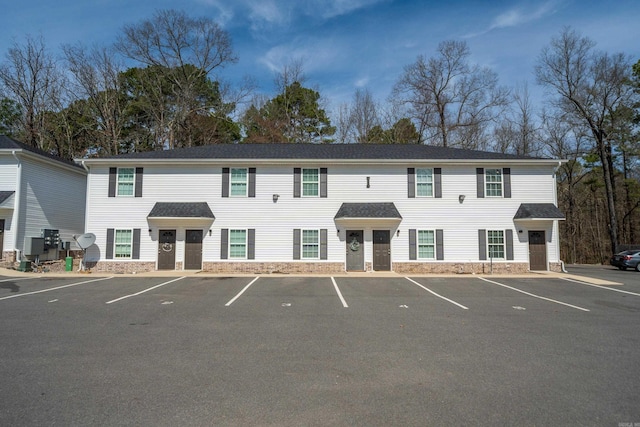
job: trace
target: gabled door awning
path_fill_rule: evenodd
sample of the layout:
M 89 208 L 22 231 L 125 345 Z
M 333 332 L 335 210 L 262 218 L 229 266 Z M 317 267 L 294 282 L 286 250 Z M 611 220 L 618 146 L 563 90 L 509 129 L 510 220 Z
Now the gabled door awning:
M 157 219 L 190 220 L 199 219 L 213 221 L 215 218 L 209 206 L 206 202 L 157 202 L 147 217 L 150 220 Z
M 15 191 L 0 191 L 0 209 L 14 209 L 14 197 Z
M 398 223 L 402 220 L 402 217 L 393 203 L 343 203 L 334 217 L 335 222 L 354 221 L 363 222 L 384 221 Z
M 565 217 L 559 209 L 552 203 L 522 203 L 514 216 L 514 221 L 535 220 L 565 220 Z

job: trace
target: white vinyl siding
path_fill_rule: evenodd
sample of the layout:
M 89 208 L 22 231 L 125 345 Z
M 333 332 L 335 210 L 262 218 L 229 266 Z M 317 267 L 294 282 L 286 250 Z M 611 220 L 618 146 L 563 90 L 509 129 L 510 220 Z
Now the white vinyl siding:
M 116 259 L 129 259 L 132 257 L 133 239 L 133 230 L 129 229 L 115 229 L 114 250 L 114 254 Z
M 503 188 L 502 169 L 485 169 L 485 189 L 486 197 L 503 197 Z
M 319 169 L 302 169 L 302 197 L 319 197 L 319 182 L 320 184 L 319 175 Z
M 319 255 L 320 239 L 319 230 L 302 230 L 302 243 L 301 247 L 302 253 L 301 259 L 318 259 Z
M 248 172 L 246 168 L 230 168 L 230 196 L 235 197 L 247 197 L 248 179 Z
M 134 196 L 135 176 L 135 168 L 118 168 L 117 175 L 117 196 Z
M 487 235 L 488 257 L 491 259 L 505 259 L 505 249 L 504 230 L 487 230 Z
M 430 168 L 426 169 L 416 169 L 416 197 L 433 197 L 433 169 Z
M 229 230 L 229 258 L 236 259 L 246 259 L 247 255 L 247 230 L 235 230 L 231 229 L 233 230 Z
M 417 236 L 418 252 L 418 259 L 435 259 L 436 249 L 435 234 L 435 230 L 418 230 Z

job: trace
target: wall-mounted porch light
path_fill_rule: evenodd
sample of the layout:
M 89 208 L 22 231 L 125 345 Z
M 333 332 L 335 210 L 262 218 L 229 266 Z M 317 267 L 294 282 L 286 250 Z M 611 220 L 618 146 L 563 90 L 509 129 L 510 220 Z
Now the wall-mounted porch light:
M 465 195 L 459 195 L 459 203 L 461 204 L 463 203 L 465 199 Z
M 278 200 L 280 196 L 278 195 L 280 194 L 273 194 L 272 199 L 275 204 Z

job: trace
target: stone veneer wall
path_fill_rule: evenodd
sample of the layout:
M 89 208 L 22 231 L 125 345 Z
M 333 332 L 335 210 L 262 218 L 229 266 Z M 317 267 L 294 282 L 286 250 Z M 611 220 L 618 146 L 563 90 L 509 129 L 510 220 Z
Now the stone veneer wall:
M 101 262 L 93 263 L 87 262 L 86 268 L 95 272 L 120 273 L 138 273 L 155 271 L 156 267 L 156 262 Z
M 291 262 L 203 262 L 203 271 L 213 273 L 236 273 L 259 274 L 284 273 L 319 274 L 345 273 L 344 263 L 322 262 L 324 263 L 304 262 L 297 263 Z

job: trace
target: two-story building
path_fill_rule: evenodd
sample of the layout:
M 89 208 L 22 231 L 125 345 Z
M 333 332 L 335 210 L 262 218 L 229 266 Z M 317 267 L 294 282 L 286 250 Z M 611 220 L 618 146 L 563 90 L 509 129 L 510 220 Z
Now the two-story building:
M 72 249 L 78 249 L 72 236 L 83 233 L 85 219 L 86 171 L 75 163 L 58 158 L 36 148 L 27 145 L 6 136 L 0 134 L 0 260 L 5 264 L 10 265 L 26 256 L 25 249 L 29 247 L 32 238 L 54 237 L 61 242 L 69 242 Z M 57 259 L 61 244 L 41 247 L 37 255 L 41 261 Z M 47 236 L 48 232 L 56 234 Z
M 291 144 L 224 144 L 123 155 L 106 158 L 76 160 L 88 171 L 85 231 L 96 234 L 96 244 L 87 250 L 87 263 L 98 271 L 202 270 L 215 272 L 274 273 L 336 273 L 348 271 L 393 271 L 401 273 L 451 272 L 462 273 L 517 272 L 560 269 L 558 221 L 565 218 L 557 207 L 555 172 L 561 161 L 504 154 L 419 145 Z

